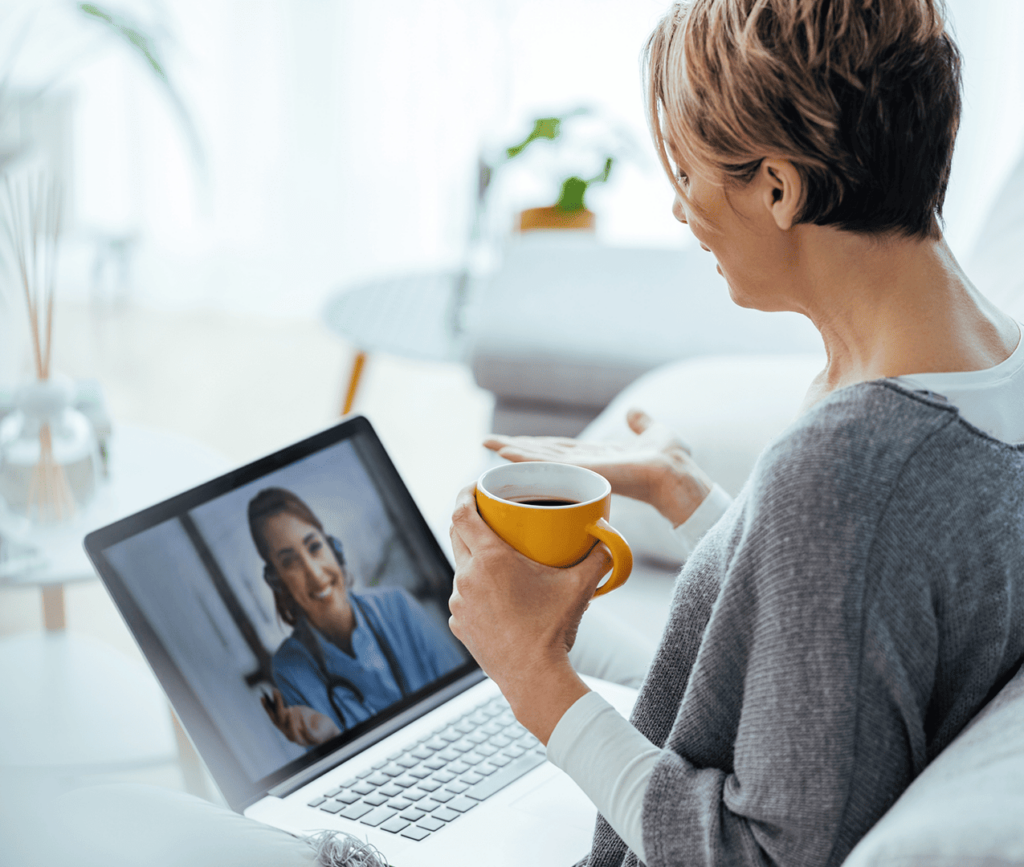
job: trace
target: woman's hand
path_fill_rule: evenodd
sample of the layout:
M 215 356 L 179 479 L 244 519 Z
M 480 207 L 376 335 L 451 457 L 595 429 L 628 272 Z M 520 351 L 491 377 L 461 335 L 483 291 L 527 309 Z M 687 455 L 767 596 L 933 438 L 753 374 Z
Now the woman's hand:
M 627 423 L 637 437 L 628 443 L 586 442 L 567 438 L 494 435 L 483 443 L 509 461 L 550 461 L 573 464 L 598 472 L 611 482 L 612 492 L 651 504 L 676 526 L 684 522 L 711 491 L 713 482 L 691 458 L 688 446 L 667 426 L 654 421 L 644 412 L 634 409 L 627 414 Z
M 545 743 L 564 712 L 588 690 L 567 660 L 582 616 L 598 584 L 611 567 L 612 559 L 603 545 L 598 545 L 584 561 L 571 568 L 547 567 L 525 557 L 499 538 L 478 514 L 472 485 L 460 491 L 450 531 L 457 570 L 450 604 L 452 633 L 464 644 L 505 695 L 520 722 Z
M 304 747 L 316 746 L 338 735 L 340 731 L 331 719 L 307 706 L 297 705 L 287 707 L 278 688 L 273 688 L 273 699 L 262 694 L 261 702 L 271 720 L 287 739 Z

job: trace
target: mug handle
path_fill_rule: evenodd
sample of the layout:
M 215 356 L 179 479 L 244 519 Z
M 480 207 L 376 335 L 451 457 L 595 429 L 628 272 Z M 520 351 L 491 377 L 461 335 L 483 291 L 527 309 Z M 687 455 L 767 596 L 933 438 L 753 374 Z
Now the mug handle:
M 631 549 L 623 536 L 602 517 L 587 527 L 587 532 L 605 544 L 610 551 L 613 559 L 613 568 L 609 578 L 594 591 L 594 598 L 607 593 L 625 583 L 631 573 L 633 561 Z

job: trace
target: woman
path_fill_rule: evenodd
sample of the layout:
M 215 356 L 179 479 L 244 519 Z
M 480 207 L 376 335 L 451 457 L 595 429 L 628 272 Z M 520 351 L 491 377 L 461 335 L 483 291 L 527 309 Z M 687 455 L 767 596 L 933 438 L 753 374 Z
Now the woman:
M 638 436 L 632 448 L 617 449 L 559 441 L 496 437 L 487 443 L 511 460 L 559 459 L 604 472 L 617 492 L 651 503 L 686 536 L 705 534 L 678 579 L 662 642 L 629 723 L 582 684 L 567 656 L 583 611 L 611 560 L 599 546 L 579 567 L 556 571 L 524 559 L 495 536 L 475 511 L 471 488 L 461 492 L 451 536 L 457 565 L 450 626 L 507 696 L 517 717 L 591 797 L 601 812 L 588 864 L 838 864 L 913 779 L 1010 675 L 1024 655 L 1024 358 L 1019 325 L 977 293 L 943 242 L 939 222 L 960 111 L 959 54 L 944 27 L 940 0 L 757 0 L 695 0 L 677 3 L 656 29 L 645 50 L 649 111 L 654 140 L 676 192 L 674 214 L 715 258 L 732 299 L 743 307 L 803 312 L 821 332 L 828 363 L 809 388 L 800 419 L 767 447 L 735 502 L 729 502 L 672 436 L 639 413 L 629 419 Z
M 357 594 L 348 589 L 350 582 L 340 541 L 326 534 L 319 519 L 299 496 L 280 487 L 261 490 L 248 504 L 248 520 L 253 542 L 265 564 L 264 577 L 273 591 L 277 613 L 294 631 L 272 655 L 272 674 L 276 687 L 272 699 L 264 698 L 264 706 L 272 720 L 287 738 L 306 747 L 319 744 L 391 706 L 461 664 L 464 658 L 448 635 L 428 618 L 413 598 L 402 588 L 365 589 Z

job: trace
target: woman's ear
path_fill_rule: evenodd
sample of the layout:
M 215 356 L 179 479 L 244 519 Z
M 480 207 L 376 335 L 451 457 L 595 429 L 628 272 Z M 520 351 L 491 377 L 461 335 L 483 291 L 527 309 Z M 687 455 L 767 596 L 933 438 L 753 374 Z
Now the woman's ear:
M 803 199 L 803 181 L 801 175 L 789 160 L 774 158 L 767 158 L 762 161 L 759 171 L 763 194 L 763 202 L 779 229 L 786 231 L 792 228 L 796 221 Z

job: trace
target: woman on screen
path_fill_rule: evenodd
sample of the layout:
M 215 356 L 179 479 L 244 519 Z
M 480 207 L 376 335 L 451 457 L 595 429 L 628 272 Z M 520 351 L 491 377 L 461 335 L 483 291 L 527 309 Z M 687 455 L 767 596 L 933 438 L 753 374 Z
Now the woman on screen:
M 276 609 L 282 620 L 293 628 L 292 634 L 279 646 L 272 657 L 273 699 L 264 697 L 264 706 L 273 722 L 289 739 L 306 747 L 318 744 L 390 707 L 466 661 L 450 636 L 429 618 L 409 592 L 399 587 L 366 589 L 356 593 L 350 590 L 351 580 L 340 541 L 326 533 L 318 517 L 295 493 L 281 488 L 268 488 L 256 495 L 248 504 L 248 519 L 253 542 L 265 564 L 264 578 L 273 591 Z

